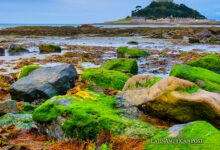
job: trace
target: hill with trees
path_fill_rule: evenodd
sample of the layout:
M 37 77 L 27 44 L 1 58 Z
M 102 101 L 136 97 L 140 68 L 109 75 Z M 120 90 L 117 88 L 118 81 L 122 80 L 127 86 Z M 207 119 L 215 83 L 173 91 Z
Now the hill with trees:
M 169 17 L 173 16 L 171 17 L 191 18 L 200 19 L 205 19 L 206 17 L 202 15 L 197 11 L 191 8 L 190 8 L 183 4 L 176 4 L 172 2 L 152 2 L 150 5 L 142 9 L 141 6 L 137 6 L 136 9 L 137 10 L 132 11 L 132 16 L 145 17 L 148 19 L 156 19 Z

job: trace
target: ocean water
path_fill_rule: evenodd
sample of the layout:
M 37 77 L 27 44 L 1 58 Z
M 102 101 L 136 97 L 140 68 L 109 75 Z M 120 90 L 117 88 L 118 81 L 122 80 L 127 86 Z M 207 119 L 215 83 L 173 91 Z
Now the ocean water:
M 99 24 L 101 25 L 95 24 L 94 25 L 94 26 L 104 28 L 123 28 L 140 27 L 150 27 L 154 28 L 161 27 L 167 28 L 165 27 L 214 27 L 212 26 L 216 27 L 220 27 L 220 25 L 107 25 Z M 63 26 L 73 26 L 75 27 L 83 25 L 81 24 L 10 24 L 2 23 L 4 24 L 0 24 L 0 29 L 8 28 L 11 27 L 28 26 L 58 26 L 56 27 Z

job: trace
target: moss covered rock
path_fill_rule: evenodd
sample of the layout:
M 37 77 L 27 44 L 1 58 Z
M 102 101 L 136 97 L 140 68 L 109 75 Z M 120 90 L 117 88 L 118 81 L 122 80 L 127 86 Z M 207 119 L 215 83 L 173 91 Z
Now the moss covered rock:
M 198 122 L 194 122 L 186 124 L 180 125 L 176 125 L 172 127 L 167 131 L 161 132 L 148 141 L 145 147 L 145 150 L 190 150 L 188 149 L 195 150 L 205 150 L 210 149 L 212 150 L 219 149 L 220 131 L 214 127 L 210 124 L 204 121 L 196 121 Z
M 117 49 L 117 53 L 119 58 L 137 58 L 142 57 L 149 56 L 149 53 L 143 50 L 139 49 L 131 49 L 127 47 L 120 47 Z
M 149 88 L 144 89 L 130 90 L 124 92 L 123 97 L 125 99 L 131 104 L 138 106 L 139 109 L 143 111 L 143 112 L 162 119 L 167 119 L 173 120 L 184 123 L 199 120 L 205 120 L 211 123 L 216 126 L 220 126 L 220 94 L 206 91 L 201 89 L 195 84 L 189 81 L 181 79 L 174 77 L 168 77 L 163 79 L 162 79 Z
M 20 79 L 27 76 L 32 72 L 37 69 L 42 68 L 42 66 L 32 65 L 27 66 L 23 67 L 19 74 L 18 79 Z
M 61 52 L 61 47 L 56 45 L 48 44 L 41 44 L 40 46 L 39 44 L 39 49 L 41 53 L 45 53 L 56 52 Z
M 170 76 L 174 76 L 180 78 L 188 80 L 198 84 L 200 87 L 208 91 L 219 92 L 220 92 L 220 74 L 218 74 L 209 70 L 202 68 L 198 67 L 194 67 L 186 65 L 177 65 L 173 67 L 170 72 Z
M 137 74 L 138 72 L 138 65 L 136 60 L 134 59 L 113 59 L 115 60 L 111 60 L 102 65 L 100 68 L 110 70 L 114 70 L 118 71 L 131 73 L 133 74 Z
M 3 115 L 5 116 L 0 117 L 0 126 L 8 126 L 13 124 L 15 125 L 17 129 L 22 129 L 24 130 L 35 126 L 35 124 L 32 118 L 32 115 L 30 114 L 15 114 L 9 113 L 7 114 Z
M 132 75 L 133 74 L 128 74 L 113 70 L 102 69 L 96 68 L 87 68 L 89 69 L 85 69 L 81 76 L 83 80 L 89 83 L 95 84 L 105 89 L 109 89 L 122 90 L 123 87 L 126 82 Z
M 220 69 L 220 60 L 219 56 L 218 56 L 215 54 L 211 54 L 206 56 L 205 56 L 197 60 L 193 61 L 189 61 L 187 64 L 191 66 L 199 67 L 215 71 L 219 71 Z
M 139 137 L 151 137 L 160 130 L 147 123 L 143 121 L 134 119 L 129 119 L 121 117 L 118 113 L 115 107 L 116 103 L 116 99 L 101 93 L 95 93 L 87 90 L 85 91 L 80 91 L 73 95 L 59 96 L 54 97 L 48 100 L 34 111 L 33 118 L 42 133 L 47 133 L 50 137 L 54 136 L 59 140 L 75 137 L 84 140 L 91 139 L 95 139 L 100 132 L 100 131 L 107 130 L 111 131 L 112 134 L 115 135 L 121 134 L 125 136 L 131 136 L 131 135 Z
M 19 46 L 15 44 L 11 44 L 9 47 L 8 52 L 11 53 L 25 52 L 27 52 L 29 51 L 21 46 Z
M 161 77 L 156 77 L 152 75 L 136 75 L 130 78 L 129 79 L 126 83 L 123 88 L 123 91 L 136 89 L 141 88 L 148 88 L 152 86 L 158 81 L 162 79 Z

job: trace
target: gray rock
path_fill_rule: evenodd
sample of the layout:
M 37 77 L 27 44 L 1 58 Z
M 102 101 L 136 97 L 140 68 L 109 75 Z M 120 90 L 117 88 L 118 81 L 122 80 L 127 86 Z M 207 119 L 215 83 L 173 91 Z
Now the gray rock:
M 202 37 L 207 37 L 208 38 L 212 36 L 212 32 L 208 30 L 207 30 L 203 33 Z
M 10 44 L 9 49 L 14 50 L 18 49 L 18 46 L 15 44 Z
M 70 118 L 68 117 L 66 118 L 59 115 L 57 119 L 58 120 L 55 120 L 50 123 L 45 123 L 43 124 L 35 122 L 35 123 L 38 128 L 40 133 L 46 135 L 50 136 L 49 137 L 49 138 L 53 138 L 56 137 L 56 140 L 61 141 L 66 140 L 69 138 L 67 137 L 66 137 L 64 132 L 61 127 L 62 127 L 62 125 Z
M 12 113 L 15 114 L 19 113 L 19 111 L 17 107 L 16 102 L 12 100 L 8 100 L 6 101 L 0 102 L 0 114 Z
M 5 56 L 5 52 L 3 48 L 0 47 L 0 56 Z
M 18 100 L 21 101 L 28 101 L 30 102 L 39 99 L 48 99 L 54 96 L 59 95 L 65 95 L 67 91 L 75 86 L 75 81 L 77 77 L 77 73 L 75 68 L 73 65 L 69 64 L 64 64 L 58 66 L 41 68 L 34 71 L 28 76 L 21 79 L 14 83 L 9 89 L 12 99 Z
M 28 50 L 22 47 L 15 44 L 11 44 L 9 47 L 9 51 L 10 53 L 21 52 L 27 52 Z

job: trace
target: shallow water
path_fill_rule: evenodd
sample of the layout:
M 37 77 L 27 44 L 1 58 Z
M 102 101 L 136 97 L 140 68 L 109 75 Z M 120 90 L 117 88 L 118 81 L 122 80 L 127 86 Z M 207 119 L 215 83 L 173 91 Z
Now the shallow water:
M 199 27 L 201 28 L 202 27 L 206 28 L 209 27 L 220 27 L 220 25 L 111 25 L 99 24 L 101 25 L 97 24 L 92 25 L 96 27 L 107 28 L 126 28 L 141 27 L 145 27 L 158 28 L 163 27 L 165 28 L 170 27 L 168 28 L 173 27 L 197 27 L 195 28 Z M 28 26 L 53 26 L 57 27 L 64 26 L 70 26 L 77 27 L 83 25 L 81 24 L 0 24 L 0 29 L 8 28 L 11 27 Z
M 29 58 L 33 57 L 43 59 L 49 56 L 56 55 L 61 55 L 65 52 L 70 51 L 75 51 L 86 52 L 88 51 L 73 49 L 75 50 L 70 50 L 65 46 L 68 45 L 93 46 L 114 47 L 116 48 L 120 46 L 127 46 L 131 48 L 138 48 L 148 50 L 175 50 L 179 51 L 180 50 L 185 51 L 194 50 L 198 50 L 202 52 L 215 52 L 220 53 L 220 45 L 209 45 L 199 44 L 187 45 L 183 45 L 177 44 L 182 41 L 180 40 L 154 39 L 143 37 L 131 37 L 79 37 L 75 38 L 67 37 L 53 37 L 31 38 L 12 38 L 15 42 L 12 43 L 19 44 L 23 44 L 29 51 L 29 52 L 12 55 L 6 51 L 5 56 L 0 56 L 0 61 L 5 61 L 5 63 L 0 64 L 0 68 L 7 68 L 6 72 L 0 72 L 5 74 L 10 72 L 16 72 L 20 70 L 16 70 L 12 69 L 14 67 L 7 65 L 13 62 L 19 63 L 18 59 L 23 58 Z M 169 70 L 173 63 L 180 63 L 173 60 L 169 60 L 167 66 L 162 66 L 165 67 L 165 73 L 151 73 L 158 69 L 158 67 L 153 67 L 147 68 L 139 67 L 139 74 L 153 74 L 159 76 L 164 77 L 168 76 Z M 60 45 L 63 49 L 61 53 L 40 54 L 39 49 L 37 46 L 39 44 L 51 44 Z M 115 51 L 109 50 L 111 51 L 105 51 L 103 56 L 100 59 L 104 60 L 102 62 L 107 60 L 116 59 Z M 84 68 L 93 67 L 98 67 L 100 66 L 89 62 L 84 62 L 79 64 Z M 137 59 L 139 66 L 144 65 L 152 61 L 146 61 L 144 57 L 144 59 Z M 48 63 L 43 66 L 52 66 L 62 64 L 60 63 Z M 140 44 L 136 45 L 131 45 L 127 43 L 130 41 L 136 41 Z M 154 57 L 153 55 L 149 57 Z M 1 38 L 2 40 L 5 38 Z M 9 42 L 9 44 L 13 42 Z

